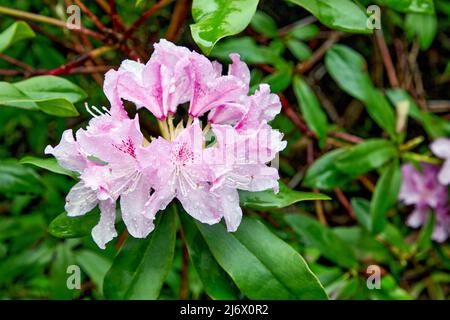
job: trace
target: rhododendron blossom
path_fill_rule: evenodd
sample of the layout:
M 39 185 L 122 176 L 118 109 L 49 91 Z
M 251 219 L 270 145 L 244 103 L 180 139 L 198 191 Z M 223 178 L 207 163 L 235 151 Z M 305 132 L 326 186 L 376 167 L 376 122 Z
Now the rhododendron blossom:
M 144 238 L 154 229 L 153 221 L 158 211 L 164 210 L 176 197 L 187 213 L 202 223 L 215 224 L 224 218 L 228 231 L 235 231 L 239 226 L 242 216 L 238 190 L 259 191 L 270 189 L 277 193 L 279 176 L 277 169 L 268 165 L 286 145 L 280 132 L 271 128 L 268 123 L 280 112 L 281 106 L 277 95 L 270 93 L 270 86 L 263 84 L 254 94 L 249 96 L 250 71 L 237 54 L 230 54 L 231 62 L 227 74 L 222 74 L 222 66 L 217 62 L 212 62 L 202 55 L 161 39 L 154 47 L 154 52 L 146 64 L 129 60 L 124 61 L 118 69 L 109 71 L 105 76 L 104 91 L 111 105 L 110 109 L 103 112 L 93 106 L 93 118 L 86 129 L 79 129 L 74 136 L 71 130 L 65 131 L 60 143 L 57 147 L 47 147 L 46 152 L 55 156 L 61 166 L 79 173 L 80 180 L 71 190 L 66 198 L 66 210 L 69 216 L 82 215 L 99 205 L 101 213 L 100 221 L 92 232 L 93 238 L 101 248 L 117 235 L 114 225 L 116 217 L 116 201 L 120 202 L 121 216 L 130 234 L 137 238 Z M 157 118 L 162 136 L 145 138 L 140 130 L 138 116 L 131 120 L 124 108 L 123 100 L 132 102 L 139 108 L 146 108 Z M 175 118 L 180 119 L 178 124 L 173 123 Z M 200 118 L 208 120 L 202 125 Z M 187 114 L 189 118 L 183 119 L 182 114 Z
M 447 187 L 439 183 L 438 178 L 439 166 L 428 164 L 421 164 L 420 171 L 411 164 L 404 164 L 402 167 L 402 173 L 403 179 L 399 195 L 399 199 L 408 205 L 415 205 L 414 210 L 408 218 L 407 223 L 410 227 L 417 228 L 426 223 L 427 219 L 433 210 L 436 216 L 432 237 L 435 241 L 444 242 L 447 238 L 450 232 L 450 219 Z

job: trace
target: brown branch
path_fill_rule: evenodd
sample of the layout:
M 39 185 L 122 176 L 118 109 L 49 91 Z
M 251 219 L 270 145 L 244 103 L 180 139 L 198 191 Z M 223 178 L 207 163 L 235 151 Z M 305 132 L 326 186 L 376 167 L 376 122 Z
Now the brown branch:
M 102 23 L 100 21 L 94 13 L 81 2 L 81 0 L 74 0 L 74 1 L 86 15 L 94 24 L 99 30 L 103 32 L 108 34 L 112 33 L 112 30 L 108 28 Z
M 375 29 L 375 35 L 377 42 L 387 73 L 391 87 L 395 88 L 399 88 L 399 83 L 394 66 L 390 53 L 385 40 L 383 32 L 381 29 L 377 29 L 376 31 Z
M 183 24 L 189 13 L 190 0 L 177 0 L 171 18 L 165 37 L 168 41 L 175 41 L 178 37 L 180 33 Z
M 57 19 L 28 12 L 14 9 L 0 6 L 0 14 L 3 14 L 18 18 L 25 20 L 28 20 L 40 22 L 56 26 L 63 28 L 67 28 L 67 22 Z M 101 40 L 105 39 L 105 36 L 101 34 L 86 28 L 82 27 L 74 29 L 69 29 L 72 31 L 82 33 L 97 39 Z
M 352 207 L 345 195 L 340 188 L 336 188 L 332 190 L 335 192 L 335 193 L 339 201 L 347 211 L 352 219 L 355 219 L 355 215 Z
M 125 31 L 122 41 L 125 41 L 131 37 L 132 35 L 137 29 L 160 9 L 165 6 L 172 2 L 172 0 L 160 0 L 154 5 L 140 16 L 132 25 L 129 29 Z
M 318 61 L 320 61 L 330 47 L 338 41 L 342 35 L 342 32 L 334 31 L 330 34 L 329 40 L 328 38 L 324 43 L 323 43 L 321 47 L 319 47 L 307 61 L 299 63 L 295 68 L 296 72 L 301 74 L 305 73 L 311 69 Z
M 33 68 L 27 64 L 20 61 L 16 59 L 6 55 L 0 53 L 0 59 L 1 59 L 24 70 L 29 72 L 33 72 Z

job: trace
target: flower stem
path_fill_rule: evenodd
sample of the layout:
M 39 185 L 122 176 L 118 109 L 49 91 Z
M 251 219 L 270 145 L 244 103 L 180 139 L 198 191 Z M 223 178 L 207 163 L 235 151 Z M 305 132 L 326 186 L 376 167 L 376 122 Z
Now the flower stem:
M 170 140 L 173 140 L 175 137 L 174 128 L 173 119 L 173 115 L 170 114 L 168 117 L 168 124 Z

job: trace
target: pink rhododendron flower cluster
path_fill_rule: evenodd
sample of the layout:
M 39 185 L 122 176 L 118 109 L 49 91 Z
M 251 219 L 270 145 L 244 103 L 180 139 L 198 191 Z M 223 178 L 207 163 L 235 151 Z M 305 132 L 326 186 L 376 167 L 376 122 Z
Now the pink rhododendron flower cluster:
M 228 231 L 235 231 L 240 224 L 242 213 L 239 203 L 238 189 L 252 191 L 261 191 L 271 188 L 277 193 L 279 176 L 277 169 L 268 165 L 286 145 L 281 133 L 271 128 L 268 123 L 280 112 L 281 106 L 277 95 L 271 93 L 268 85 L 263 84 L 254 94 L 249 96 L 250 73 L 246 64 L 242 62 L 237 54 L 229 55 L 232 61 L 227 74 L 222 75 L 222 67 L 219 63 L 210 61 L 204 56 L 161 39 L 154 47 L 154 53 L 146 64 L 128 60 L 124 61 L 118 70 L 111 70 L 105 75 L 104 91 L 111 104 L 111 109 L 101 111 L 96 107 L 87 108 L 94 117 L 86 128 L 78 130 L 74 135 L 72 130 L 65 131 L 59 144 L 55 147 L 48 146 L 44 152 L 54 155 L 61 166 L 79 173 L 80 180 L 71 190 L 66 198 L 66 211 L 69 216 L 83 215 L 98 205 L 101 212 L 100 222 L 92 231 L 93 240 L 102 248 L 117 235 L 115 228 L 116 202 L 120 202 L 122 219 L 131 235 L 138 238 L 145 238 L 154 228 L 153 221 L 158 211 L 165 209 L 175 198 L 179 200 L 186 212 L 202 223 L 215 224 L 224 218 Z M 157 118 L 163 136 L 147 140 L 141 133 L 138 116 L 131 120 L 123 107 L 123 99 L 132 102 L 139 108 L 146 108 Z M 187 110 L 182 104 L 187 104 L 188 119 L 181 119 L 177 125 L 172 122 Z M 207 121 L 202 128 L 200 117 Z
M 439 166 L 425 163 L 420 165 L 420 170 L 410 163 L 402 165 L 402 173 L 403 179 L 399 195 L 399 199 L 408 205 L 414 205 L 415 207 L 413 211 L 408 218 L 407 223 L 410 227 L 417 228 L 426 223 L 428 217 L 433 210 L 436 216 L 432 239 L 439 242 L 443 242 L 447 239 L 450 232 L 450 220 L 448 196 L 448 188 L 440 182 L 442 175 L 438 172 L 442 171 Z M 448 179 L 448 176 L 443 177 Z

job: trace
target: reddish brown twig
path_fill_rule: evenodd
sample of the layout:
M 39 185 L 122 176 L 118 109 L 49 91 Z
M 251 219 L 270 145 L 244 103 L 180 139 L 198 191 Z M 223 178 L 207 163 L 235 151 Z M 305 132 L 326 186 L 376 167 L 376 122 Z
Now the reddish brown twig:
M 383 32 L 381 29 L 377 29 L 376 31 L 375 29 L 375 35 L 377 42 L 382 58 L 385 67 L 387 72 L 388 77 L 391 87 L 395 88 L 399 88 L 399 83 L 391 56 L 385 40 Z
M 131 35 L 148 19 L 160 9 L 165 6 L 169 4 L 173 0 L 160 0 L 154 5 L 140 16 L 132 25 L 129 29 L 125 31 L 124 35 L 122 40 L 125 41 L 130 38 Z
M 190 0 L 177 0 L 171 18 L 165 37 L 168 41 L 175 41 L 178 37 L 180 33 L 183 23 L 189 14 Z
M 4 60 L 9 63 L 14 65 L 24 70 L 29 72 L 33 72 L 33 68 L 27 64 L 20 61 L 16 59 L 6 55 L 0 53 L 0 59 Z
M 339 132 L 332 131 L 328 132 L 328 135 L 337 138 L 342 139 L 342 140 L 356 144 L 358 144 L 364 142 L 364 139 L 361 138 L 357 136 L 343 132 Z
M 340 188 L 336 188 L 332 190 L 335 192 L 335 193 L 339 201 L 347 211 L 352 219 L 355 219 L 355 215 L 352 207 L 345 195 Z
M 296 72 L 301 74 L 305 73 L 311 69 L 318 61 L 320 61 L 330 47 L 337 42 L 342 35 L 342 33 L 337 31 L 333 31 L 330 35 L 329 39 L 328 39 L 323 43 L 321 47 L 318 48 L 308 60 L 300 63 L 294 68 Z
M 299 116 L 298 114 L 290 104 L 288 100 L 286 98 L 282 93 L 278 93 L 282 105 L 282 109 L 283 111 L 286 115 L 302 133 L 306 134 L 309 137 L 314 138 L 315 134 L 311 131 L 309 129 L 307 126 Z
M 112 33 L 112 30 L 108 28 L 102 23 L 100 21 L 95 14 L 91 11 L 79 0 L 74 0 L 74 1 L 86 15 L 94 24 L 99 30 L 107 34 Z

